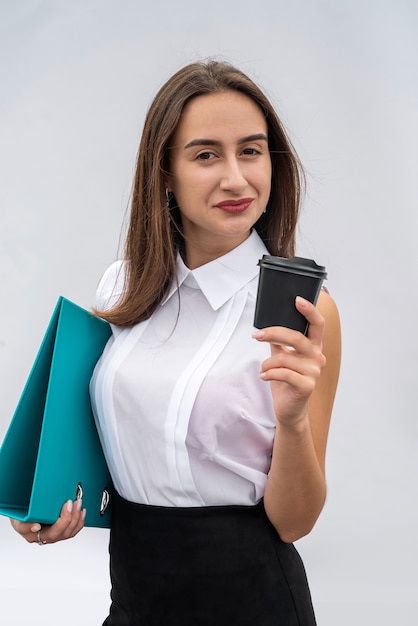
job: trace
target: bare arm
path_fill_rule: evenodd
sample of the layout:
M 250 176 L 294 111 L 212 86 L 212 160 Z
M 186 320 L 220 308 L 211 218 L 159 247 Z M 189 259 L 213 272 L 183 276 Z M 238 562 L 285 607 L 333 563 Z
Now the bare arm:
M 341 349 L 339 316 L 335 304 L 328 294 L 322 292 L 316 308 L 304 300 L 297 301 L 296 307 L 310 322 L 308 336 L 282 327 L 273 327 L 256 332 L 253 336 L 260 341 L 268 341 L 271 345 L 271 356 L 262 365 L 261 377 L 270 383 L 272 392 L 277 424 L 271 466 L 265 491 L 264 502 L 267 515 L 284 542 L 293 542 L 310 532 L 322 509 L 326 498 L 325 458 L 330 419 L 339 373 Z

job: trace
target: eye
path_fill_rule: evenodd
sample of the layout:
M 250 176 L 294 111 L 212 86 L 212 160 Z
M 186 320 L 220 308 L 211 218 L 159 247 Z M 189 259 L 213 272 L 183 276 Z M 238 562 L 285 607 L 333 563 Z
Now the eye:
M 245 156 L 257 156 L 261 154 L 261 151 L 255 148 L 253 148 L 247 147 L 249 148 L 245 148 L 242 152 Z
M 215 154 L 214 153 L 209 151 L 205 151 L 198 154 L 196 158 L 199 160 L 206 161 L 215 158 Z

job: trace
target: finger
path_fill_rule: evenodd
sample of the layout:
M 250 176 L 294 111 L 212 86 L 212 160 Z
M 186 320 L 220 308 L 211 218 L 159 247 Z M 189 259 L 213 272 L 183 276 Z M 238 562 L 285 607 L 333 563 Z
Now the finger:
M 313 350 L 312 358 L 307 358 L 298 354 L 295 350 L 285 352 L 284 350 L 273 355 L 264 361 L 261 366 L 260 378 L 265 378 L 262 374 L 267 372 L 286 369 L 302 375 L 315 377 L 319 376 L 320 370 L 322 366 L 322 355 L 318 352 L 316 355 L 317 350 Z
M 64 505 L 59 519 L 54 526 L 51 533 L 54 540 L 57 535 L 57 540 L 64 538 L 70 538 L 76 535 L 83 526 L 86 512 L 82 507 L 82 499 L 78 499 L 73 502 L 70 500 Z
M 54 531 L 60 531 L 64 538 L 70 538 L 75 536 L 81 529 L 84 525 L 86 510 L 82 508 L 82 499 L 76 499 L 73 503 L 70 499 L 64 506 L 60 516 L 55 525 Z
M 82 501 L 78 500 L 74 501 L 68 500 L 62 507 L 59 519 L 52 525 L 47 527 L 43 527 L 41 535 L 44 542 L 49 543 L 53 543 L 74 537 L 84 526 L 86 511 L 82 509 Z
M 271 363 L 269 367 L 263 367 L 262 371 L 258 375 L 261 380 L 272 382 L 285 382 L 295 387 L 298 386 L 303 395 L 306 391 L 311 392 L 321 372 L 321 363 L 314 361 L 299 360 L 296 364 L 294 362 L 290 363 L 282 362 Z
M 258 375 L 260 378 L 271 383 L 285 383 L 291 387 L 295 396 L 302 398 L 309 396 L 312 392 L 315 386 L 316 379 L 315 376 L 307 376 L 299 372 L 290 369 L 282 368 L 277 369 L 271 369 Z
M 323 317 L 316 307 L 310 302 L 300 296 L 296 296 L 295 305 L 298 311 L 305 317 L 309 324 L 308 335 L 309 340 L 315 345 L 321 345 L 325 322 Z
M 267 342 L 271 344 L 273 353 L 277 353 L 282 350 L 289 352 L 295 350 L 299 353 L 304 354 L 308 354 L 312 346 L 311 342 L 301 332 L 286 328 L 277 326 L 275 327 L 267 327 L 263 329 L 255 331 L 251 336 L 259 341 Z
M 41 529 L 41 524 L 32 522 L 22 522 L 16 519 L 10 518 L 10 522 L 14 530 L 20 535 L 27 541 L 31 543 L 36 540 L 36 536 L 37 532 Z

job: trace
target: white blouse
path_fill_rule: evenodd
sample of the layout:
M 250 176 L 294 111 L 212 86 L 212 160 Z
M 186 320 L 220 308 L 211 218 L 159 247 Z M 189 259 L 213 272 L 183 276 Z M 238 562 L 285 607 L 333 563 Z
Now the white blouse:
M 248 239 L 229 253 L 194 270 L 188 270 L 179 255 L 177 261 L 179 290 L 174 282 L 166 298 L 151 318 L 131 328 L 112 326 L 113 333 L 95 369 L 90 386 L 93 410 L 103 448 L 116 489 L 126 499 L 138 503 L 165 506 L 251 505 L 262 499 L 269 469 L 276 423 L 269 383 L 258 379 L 261 362 L 270 355 L 269 345 L 251 338 L 259 271 L 258 260 L 268 251 L 254 230 Z M 111 307 L 121 295 L 125 263 L 120 261 L 108 268 L 98 287 L 97 306 L 101 308 Z

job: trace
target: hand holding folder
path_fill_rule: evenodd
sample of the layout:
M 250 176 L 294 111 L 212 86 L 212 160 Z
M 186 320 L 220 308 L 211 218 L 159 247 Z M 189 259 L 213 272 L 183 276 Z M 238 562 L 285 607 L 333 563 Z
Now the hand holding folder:
M 34 363 L 0 450 L 0 514 L 23 521 L 50 524 L 55 522 L 65 501 L 81 498 L 87 511 L 85 526 L 109 527 L 112 484 L 95 425 L 90 403 L 89 384 L 94 368 L 111 333 L 109 324 L 61 296 L 57 303 Z

